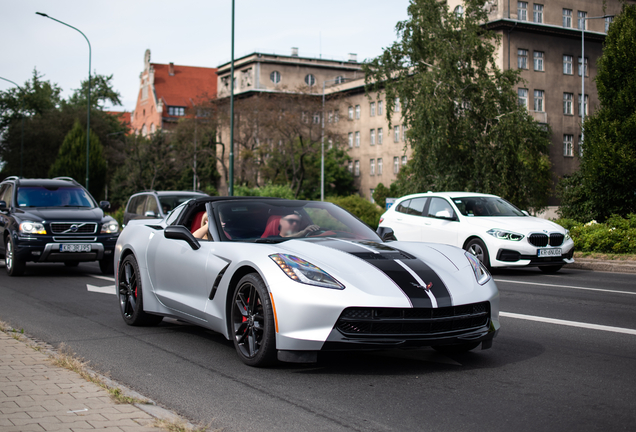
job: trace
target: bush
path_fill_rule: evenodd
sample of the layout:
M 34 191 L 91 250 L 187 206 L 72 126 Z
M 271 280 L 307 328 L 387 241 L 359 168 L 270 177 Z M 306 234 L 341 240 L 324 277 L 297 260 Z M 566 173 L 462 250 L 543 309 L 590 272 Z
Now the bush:
M 554 221 L 569 230 L 570 234 L 575 244 L 575 250 L 583 252 L 630 254 L 636 253 L 636 214 L 629 214 L 624 218 L 617 215 L 613 215 L 607 219 L 606 223 L 598 223 L 594 220 L 587 223 L 583 223 L 568 219 L 560 219 Z
M 120 206 L 119 209 L 114 212 L 110 212 L 105 214 L 108 215 L 114 218 L 119 224 L 121 229 L 123 225 L 124 214 L 125 206 Z
M 248 196 L 271 197 L 290 199 L 295 199 L 295 195 L 290 186 L 288 185 L 274 185 L 270 183 L 260 187 L 250 188 L 246 186 L 236 186 L 234 190 L 234 196 Z
M 373 229 L 377 229 L 380 217 L 385 212 L 375 204 L 358 195 L 352 195 L 345 197 L 331 197 L 327 198 L 327 201 L 331 202 L 343 208 L 358 217 L 363 222 Z

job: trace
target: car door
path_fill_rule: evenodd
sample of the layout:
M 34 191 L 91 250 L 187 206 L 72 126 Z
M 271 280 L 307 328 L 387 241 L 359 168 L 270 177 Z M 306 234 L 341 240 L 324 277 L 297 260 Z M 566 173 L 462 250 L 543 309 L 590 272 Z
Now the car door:
M 165 238 L 163 231 L 157 231 L 149 243 L 147 259 L 148 258 L 149 273 L 155 294 L 162 303 L 185 318 L 194 317 L 207 321 L 205 310 L 215 282 L 220 272 L 227 266 L 228 262 L 218 256 L 219 248 L 223 248 L 223 243 L 205 240 L 199 240 L 201 248 L 194 250 L 185 240 L 169 239 Z
M 142 206 L 141 208 L 143 211 L 143 203 L 145 199 L 145 195 L 139 195 L 131 198 L 125 210 L 124 217 L 124 225 L 127 225 L 129 221 L 138 218 L 140 214 L 137 214 L 137 210 L 141 202 Z
M 11 195 L 13 189 L 11 185 L 7 183 L 0 187 L 0 200 L 4 200 L 7 205 L 7 212 L 8 214 L 11 203 L 6 201 L 5 195 Z M 7 215 L 0 213 L 0 239 L 4 239 L 4 233 L 7 228 L 9 223 L 9 219 Z M 5 246 L 3 241 L 0 241 L 0 250 L 4 251 Z
M 424 221 L 422 215 L 428 199 L 425 196 L 420 198 L 414 198 L 401 202 L 397 207 L 394 215 L 395 219 L 391 222 L 391 226 L 398 240 L 403 241 L 421 241 L 423 225 Z
M 441 197 L 431 197 L 425 212 L 424 223 L 425 228 L 422 231 L 422 241 L 435 243 L 439 243 L 460 246 L 457 243 L 458 236 L 457 232 L 458 228 L 458 218 L 451 204 L 445 199 Z

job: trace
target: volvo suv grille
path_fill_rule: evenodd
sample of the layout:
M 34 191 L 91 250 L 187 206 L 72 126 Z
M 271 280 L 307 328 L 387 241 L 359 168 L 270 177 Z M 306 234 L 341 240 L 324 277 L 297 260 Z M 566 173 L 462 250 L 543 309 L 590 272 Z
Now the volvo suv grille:
M 53 234 L 95 234 L 97 227 L 97 223 L 92 222 L 88 223 L 81 222 L 51 222 L 51 230 Z

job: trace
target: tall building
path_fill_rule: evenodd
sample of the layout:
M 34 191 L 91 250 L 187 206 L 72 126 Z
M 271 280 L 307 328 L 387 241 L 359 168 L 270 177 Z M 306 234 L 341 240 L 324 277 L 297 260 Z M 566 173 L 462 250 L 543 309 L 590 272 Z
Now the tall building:
M 140 86 L 135 110 L 132 114 L 131 125 L 132 130 L 145 136 L 161 129 L 168 129 L 181 118 L 185 117 L 188 110 L 208 101 L 216 97 L 217 89 L 217 77 L 215 68 L 185 66 L 170 64 L 150 63 L 151 52 L 148 48 L 144 55 L 144 69 L 140 75 Z

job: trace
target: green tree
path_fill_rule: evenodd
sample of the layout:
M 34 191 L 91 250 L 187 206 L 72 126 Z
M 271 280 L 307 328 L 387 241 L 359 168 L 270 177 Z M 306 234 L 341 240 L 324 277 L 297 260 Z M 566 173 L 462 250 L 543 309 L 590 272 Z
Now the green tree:
M 108 76 L 96 74 L 97 75 L 91 77 L 90 87 L 91 91 L 91 107 L 102 109 L 108 103 L 114 106 L 121 106 L 120 93 L 115 90 L 112 85 L 113 74 Z M 88 87 L 89 83 L 87 80 L 82 81 L 79 89 L 75 89 L 73 93 L 69 98 L 68 103 L 74 105 L 86 105 Z
M 598 62 L 598 72 L 596 81 L 600 103 L 600 108 L 593 116 L 587 117 L 584 126 L 584 141 L 580 169 L 580 173 L 565 180 L 561 190 L 562 203 L 561 212 L 563 216 L 579 220 L 595 219 L 603 222 L 614 213 L 623 216 L 636 212 L 636 71 L 636 5 L 624 5 L 621 14 L 617 16 L 611 25 L 604 43 L 603 53 Z
M 400 111 L 402 124 L 409 128 L 405 138 L 414 151 L 404 176 L 398 179 L 398 189 L 403 193 L 431 190 L 463 190 L 497 194 L 524 208 L 538 209 L 545 207 L 551 186 L 548 155 L 549 131 L 533 120 L 525 108 L 519 106 L 515 89 L 520 80 L 518 70 L 500 71 L 495 62 L 495 53 L 501 39 L 482 25 L 488 20 L 483 0 L 464 0 L 464 14 L 452 13 L 446 3 L 436 0 L 412 0 L 408 8 L 409 20 L 397 23 L 398 41 L 365 66 L 368 97 L 374 98 L 376 93 L 385 92 L 387 118 L 390 123 L 394 113 Z
M 56 160 L 50 168 L 49 173 L 49 177 L 66 176 L 71 177 L 82 184 L 86 176 L 86 132 L 77 120 L 73 127 L 66 136 L 61 146 Z M 89 172 L 89 191 L 95 198 L 99 200 L 104 197 L 104 187 L 106 183 L 106 179 L 107 163 L 103 156 L 103 147 L 99 139 L 96 134 L 91 132 L 90 137 Z

